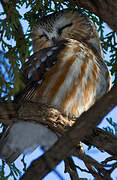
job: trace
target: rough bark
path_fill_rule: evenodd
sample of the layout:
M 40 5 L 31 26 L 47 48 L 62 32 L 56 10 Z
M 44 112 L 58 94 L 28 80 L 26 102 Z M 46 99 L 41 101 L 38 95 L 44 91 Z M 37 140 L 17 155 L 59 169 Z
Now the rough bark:
M 100 122 L 103 117 L 117 104 L 117 87 L 113 88 L 112 88 L 111 92 L 110 92 L 101 99 L 92 107 L 86 112 L 81 115 L 76 121 L 72 128 L 62 136 L 58 142 L 46 153 L 43 156 L 36 160 L 32 162 L 31 166 L 28 169 L 26 173 L 22 176 L 21 180 L 30 180 L 33 178 L 34 180 L 39 179 L 41 179 L 55 167 L 60 161 L 64 159 L 72 153 L 73 147 L 75 147 L 79 141 L 83 141 L 85 137 L 91 140 L 90 142 L 92 143 L 92 140 L 89 138 L 92 131 Z M 113 136 L 115 139 L 112 140 L 115 144 L 113 144 L 115 148 L 111 151 L 113 155 L 113 151 L 116 157 L 117 156 L 116 145 L 117 147 L 116 142 L 117 138 Z M 100 142 L 102 147 L 103 145 L 101 144 L 105 144 L 106 148 L 110 147 L 111 140 L 108 145 L 106 145 L 107 141 L 111 138 L 111 134 L 108 140 L 108 138 L 107 139 L 106 143 L 102 143 Z M 103 141 L 107 138 L 105 133 Z M 81 154 L 80 152 L 78 155 L 82 159 Z M 34 174 L 36 175 L 34 178 Z M 49 165 L 49 166 L 46 165 L 50 164 Z M 112 145 L 111 148 L 112 150 Z
M 77 145 L 80 140 L 88 145 L 90 144 L 95 146 L 99 149 L 107 152 L 114 156 L 117 156 L 117 137 L 106 132 L 98 128 L 95 128 L 103 118 L 112 108 L 116 106 L 117 102 L 117 86 L 112 88 L 112 90 L 101 99 L 91 108 L 81 116 L 77 119 L 69 119 L 63 115 L 57 110 L 50 107 L 49 106 L 31 102 L 27 102 L 21 106 L 18 110 L 18 111 L 14 109 L 14 103 L 11 107 L 7 104 L 1 103 L 0 106 L 0 121 L 4 123 L 5 124 L 9 124 L 15 122 L 24 120 L 25 121 L 34 121 L 38 123 L 39 122 L 47 126 L 53 130 L 64 135 L 61 137 L 60 141 L 49 151 L 42 157 L 37 160 L 33 163 L 32 164 L 26 173 L 22 178 L 23 179 L 34 179 L 35 174 L 36 172 L 36 179 L 40 179 L 45 176 L 48 172 L 54 168 L 54 166 L 58 164 L 61 160 L 66 158 L 69 154 L 71 154 L 72 149 Z M 45 158 L 49 160 L 49 164 L 51 164 L 51 167 L 47 168 L 47 163 L 42 159 Z M 40 169 L 40 171 L 37 170 Z
M 117 31 L 117 22 L 116 24 L 117 20 L 117 0 L 69 0 L 69 2 L 71 2 L 74 6 L 76 5 L 80 7 L 84 7 L 83 8 L 88 10 L 95 14 L 108 24 L 113 30 Z

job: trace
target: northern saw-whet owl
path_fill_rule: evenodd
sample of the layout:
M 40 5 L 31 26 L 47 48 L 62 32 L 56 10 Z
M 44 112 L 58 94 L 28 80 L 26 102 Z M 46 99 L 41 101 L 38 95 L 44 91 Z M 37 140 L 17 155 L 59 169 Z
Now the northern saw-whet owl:
M 83 112 L 88 110 L 91 106 L 109 90 L 111 85 L 111 77 L 109 72 L 103 60 L 103 54 L 98 35 L 97 31 L 95 27 L 92 22 L 90 22 L 89 18 L 75 10 L 76 11 L 71 11 L 67 9 L 56 13 L 51 14 L 40 19 L 38 24 L 33 28 L 32 38 L 34 51 L 35 53 L 24 66 L 25 75 L 28 79 L 28 83 L 24 89 L 20 96 L 20 101 L 25 100 L 29 100 L 42 103 L 48 104 L 55 108 L 56 108 L 66 115 L 72 117 L 72 116 L 79 117 Z M 44 126 L 40 124 L 35 124 L 31 122 L 18 122 L 8 127 L 0 142 L 0 157 L 4 159 L 9 162 L 12 162 L 22 153 L 32 152 L 37 146 L 41 145 L 45 146 L 50 147 L 56 142 L 58 138 L 56 134 Z

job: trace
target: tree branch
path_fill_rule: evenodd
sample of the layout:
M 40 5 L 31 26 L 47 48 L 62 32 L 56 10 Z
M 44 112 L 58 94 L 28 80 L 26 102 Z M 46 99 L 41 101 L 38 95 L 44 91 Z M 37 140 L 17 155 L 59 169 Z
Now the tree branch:
M 29 179 L 34 178 L 34 174 L 36 173 L 35 177 L 38 177 L 38 180 L 42 178 L 57 165 L 60 161 L 64 159 L 70 155 L 73 148 L 77 145 L 79 141 L 81 141 L 87 144 L 91 144 L 102 150 L 104 150 L 113 155 L 117 157 L 117 137 L 97 128 L 95 128 L 110 110 L 112 110 L 117 104 L 117 85 L 112 88 L 110 92 L 103 97 L 93 106 L 86 112 L 81 115 L 80 118 L 74 119 L 70 119 L 61 114 L 58 110 L 48 106 L 32 102 L 26 102 L 17 110 L 13 107 L 15 106 L 14 102 L 11 107 L 8 103 L 0 103 L 0 121 L 6 124 L 10 124 L 14 122 L 23 121 L 21 120 L 28 121 L 33 121 L 37 123 L 41 123 L 47 126 L 54 131 L 65 135 L 61 137 L 57 144 L 43 156 L 37 160 L 33 162 L 25 174 L 21 179 Z M 44 158 L 48 162 L 51 167 L 47 168 L 47 163 L 45 163 Z M 74 126 L 71 128 L 69 127 Z
M 76 120 L 74 119 L 70 119 L 61 114 L 59 111 L 49 106 L 31 102 L 27 102 L 25 103 L 17 110 L 15 110 L 14 106 L 15 106 L 14 102 L 11 107 L 8 103 L 0 103 L 0 121 L 6 124 L 10 124 L 14 122 L 23 121 L 21 120 L 28 121 L 33 121 L 37 123 L 41 123 L 47 126 L 53 130 L 59 133 L 63 134 L 67 132 L 55 146 L 42 157 L 39 159 L 33 162 L 29 168 L 26 173 L 21 179 L 30 179 L 33 177 L 34 180 L 34 174 L 36 173 L 36 178 L 37 176 L 39 180 L 43 177 L 50 171 L 63 159 L 70 155 L 73 148 L 73 147 L 77 145 L 80 140 L 85 143 L 87 144 L 91 144 L 102 150 L 104 150 L 111 154 L 115 156 L 117 156 L 117 137 L 97 128 L 94 130 L 95 127 L 101 120 L 112 108 L 116 106 L 117 102 L 117 86 L 113 87 L 111 91 L 103 97 L 89 110 L 81 115 L 81 117 Z M 51 167 L 47 168 L 47 163 L 45 162 L 48 162 Z M 70 127 L 75 123 L 75 124 L 71 129 Z M 37 170 L 40 169 L 40 171 Z
M 113 30 L 117 31 L 117 22 L 116 24 L 117 20 L 117 0 L 90 0 L 69 0 L 70 3 L 74 4 L 74 6 L 77 5 L 78 7 L 82 7 L 90 11 L 95 14 L 108 24 Z
M 7 125 L 15 122 L 22 121 L 32 121 L 38 123 L 42 123 L 43 125 L 47 126 L 54 131 L 63 134 L 69 130 L 72 125 L 76 122 L 75 118 L 71 119 L 65 116 L 58 111 L 58 110 L 51 107 L 47 105 L 31 102 L 26 102 L 17 110 L 13 107 L 17 106 L 13 103 L 11 104 L 4 103 L 0 103 L 0 122 L 1 122 Z M 96 146 L 98 149 L 103 150 L 111 154 L 112 155 L 117 156 L 117 137 L 113 135 L 98 128 L 96 128 L 92 130 L 90 128 L 89 137 L 88 135 L 83 138 L 82 141 L 83 142 L 88 145 L 90 144 Z M 92 108 L 93 113 L 89 116 L 87 110 L 87 112 L 83 114 L 85 115 L 88 122 L 90 122 L 90 123 L 92 127 L 92 123 L 91 123 L 93 119 L 96 121 L 103 119 L 103 118 L 112 108 L 116 106 L 117 102 L 117 86 L 114 86 L 110 92 L 100 99 L 100 101 L 95 104 Z M 80 121 L 84 121 L 85 118 L 79 118 L 77 123 L 80 123 Z M 86 125 L 85 130 L 89 130 Z M 77 137 L 77 132 L 76 135 Z M 75 136 L 74 139 L 76 138 Z
M 65 133 L 65 135 L 60 138 L 60 139 L 51 149 L 38 159 L 32 162 L 31 166 L 28 169 L 26 173 L 22 176 L 21 180 L 22 180 L 26 179 L 31 180 L 33 176 L 33 180 L 37 179 L 41 179 L 48 173 L 52 170 L 53 170 L 56 165 L 62 160 L 64 159 L 71 154 L 73 147 L 75 147 L 80 140 L 81 142 L 84 138 L 85 137 L 89 136 L 92 130 L 99 124 L 101 120 L 117 103 L 117 86 L 113 88 L 112 89 L 112 90 L 98 101 L 97 103 L 86 112 L 81 115 L 80 118 L 78 118 L 75 124 L 69 131 Z M 49 163 L 50 167 L 48 169 L 47 166 L 46 161 Z M 114 145 L 114 147 L 113 151 L 116 151 L 115 148 L 116 145 Z M 35 173 L 35 177 L 34 175 Z

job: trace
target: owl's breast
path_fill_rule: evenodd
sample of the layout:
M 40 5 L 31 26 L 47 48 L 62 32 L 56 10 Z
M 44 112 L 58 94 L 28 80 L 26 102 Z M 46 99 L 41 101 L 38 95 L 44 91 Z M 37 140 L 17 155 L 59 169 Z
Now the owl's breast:
M 36 101 L 49 104 L 63 112 L 67 115 L 74 116 L 78 116 L 83 112 L 87 110 L 95 101 L 97 97 L 101 93 L 101 96 L 107 91 L 109 80 L 107 80 L 105 76 L 107 75 L 108 71 L 106 68 L 101 68 L 101 66 L 97 61 L 96 57 L 91 50 L 81 43 L 75 40 L 70 40 L 66 45 L 66 46 L 57 56 L 56 64 L 45 74 L 44 80 L 42 84 L 37 89 L 35 94 L 33 98 L 34 101 Z M 103 92 L 100 93 L 101 89 L 102 79 L 103 81 Z

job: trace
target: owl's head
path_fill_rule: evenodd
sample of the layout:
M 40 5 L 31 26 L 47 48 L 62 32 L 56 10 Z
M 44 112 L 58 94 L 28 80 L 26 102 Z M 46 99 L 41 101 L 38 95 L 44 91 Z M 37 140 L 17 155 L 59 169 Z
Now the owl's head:
M 38 51 L 39 50 L 48 47 L 53 46 L 56 41 L 68 38 L 69 39 L 74 39 L 87 44 L 93 49 L 99 53 L 102 57 L 102 51 L 98 35 L 98 33 L 95 27 L 88 17 L 83 14 L 80 14 L 77 10 L 71 11 L 67 9 L 66 9 L 59 12 L 50 14 L 51 15 L 46 16 L 39 20 L 39 22 L 33 29 L 32 37 L 33 41 L 33 45 L 34 51 Z

